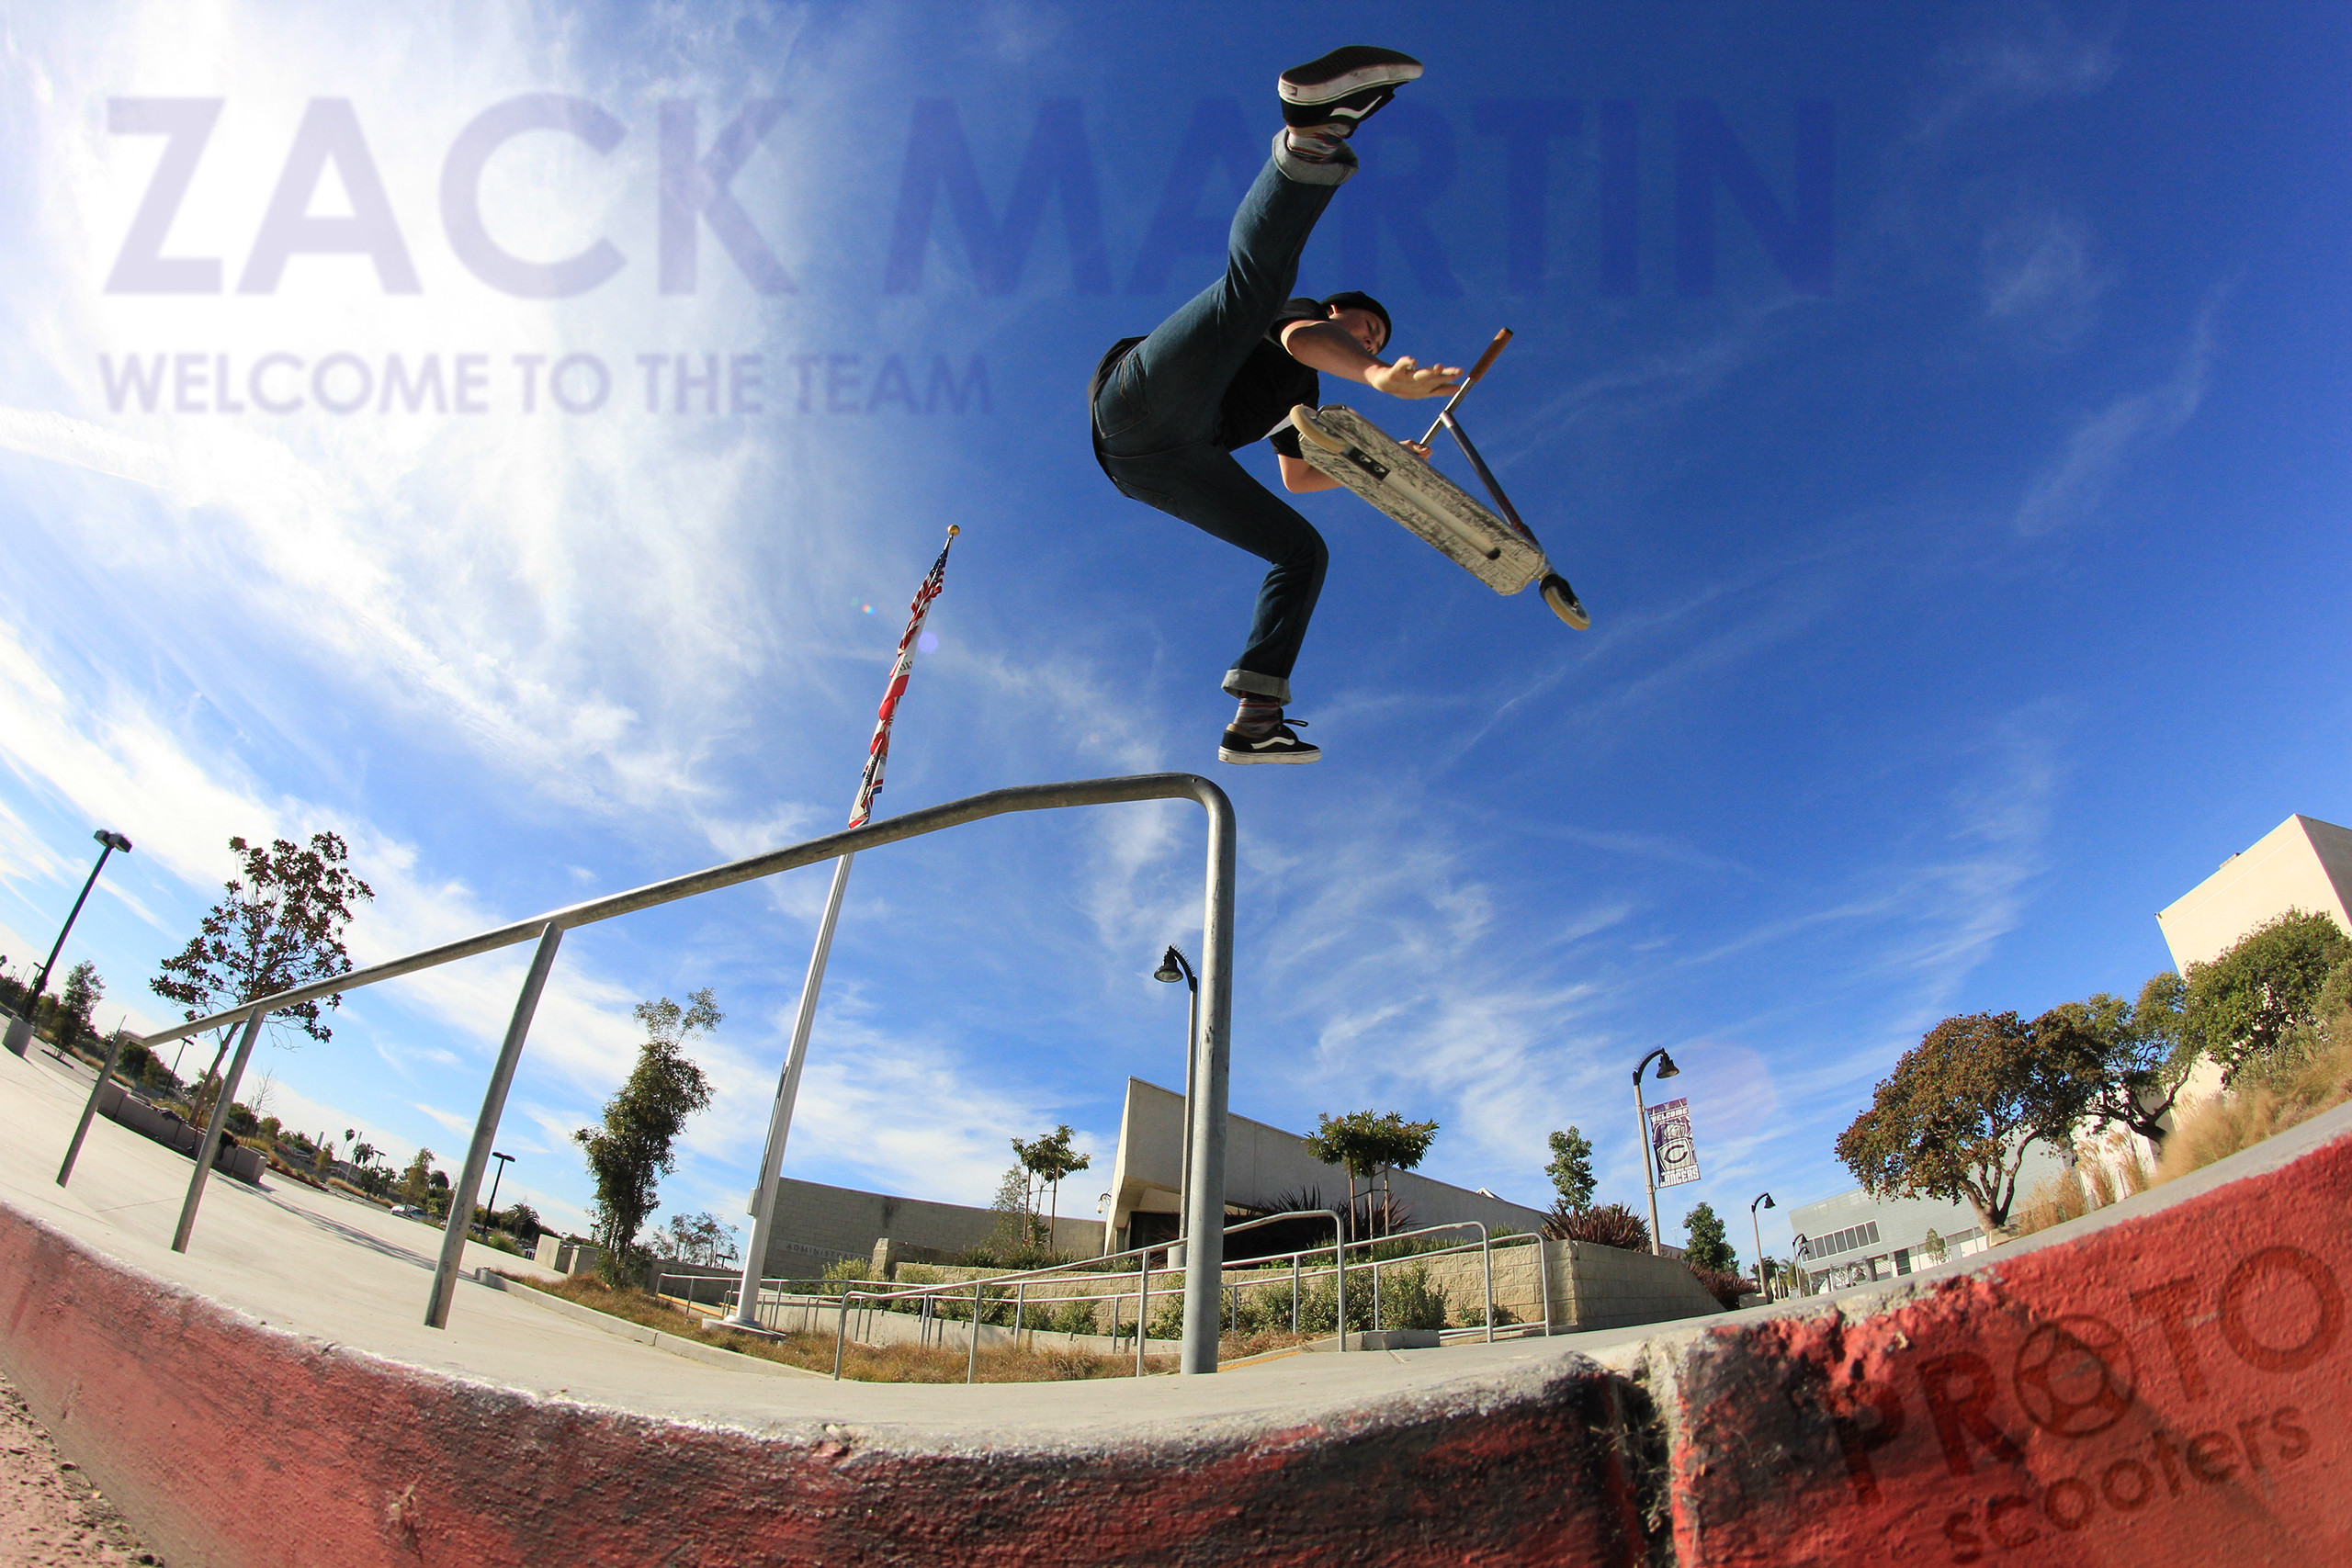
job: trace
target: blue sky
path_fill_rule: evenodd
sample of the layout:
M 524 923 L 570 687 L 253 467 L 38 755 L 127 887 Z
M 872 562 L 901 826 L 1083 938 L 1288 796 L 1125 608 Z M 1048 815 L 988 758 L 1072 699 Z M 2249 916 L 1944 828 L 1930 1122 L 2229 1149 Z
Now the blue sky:
M 1020 781 L 1187 768 L 1232 792 L 1243 833 L 1233 1107 L 1283 1126 L 1367 1105 L 1441 1122 L 1429 1174 L 1541 1202 L 1546 1131 L 1577 1122 L 1599 1142 L 1604 1197 L 1641 1199 L 1626 1073 L 1657 1044 L 1681 1062 L 1707 1177 L 1665 1205 L 1802 1202 L 1849 1184 L 1829 1145 L 1900 1052 L 1942 1016 L 2131 988 L 2167 961 L 2152 913 L 2292 811 L 2346 821 L 2346 17 L 2309 6 L 1678 6 L 1546 4 L 1356 6 L 1344 26 L 1237 5 L 1028 4 L 447 10 L 111 4 L 18 14 L 0 49 L 7 332 L 0 334 L 0 949 L 19 972 L 46 947 L 102 824 L 131 835 L 74 937 L 135 1028 L 172 1016 L 143 987 L 218 893 L 230 838 L 339 830 L 379 895 L 352 936 L 363 961 L 831 829 L 843 817 L 906 600 L 950 522 L 965 528 L 900 725 L 884 814 Z M 1097 355 L 1207 281 L 1229 205 L 1273 129 L 1273 74 L 1349 37 L 1411 50 L 1430 73 L 1376 121 L 1305 264 L 1304 289 L 1372 288 L 1396 314 L 1397 351 L 1461 361 L 1505 324 L 1519 336 L 1464 415 L 1595 617 L 1589 634 L 1487 590 L 1344 492 L 1303 500 L 1334 554 L 1294 704 L 1328 755 L 1315 769 L 1227 769 L 1213 757 L 1256 563 L 1113 492 L 1089 457 L 1080 390 Z M 1165 942 L 1198 948 L 1199 814 L 1172 805 L 998 822 L 863 858 L 853 882 L 786 1169 L 804 1178 L 985 1203 L 1013 1137 L 1071 1122 L 1106 1179 L 1124 1077 L 1181 1081 L 1182 998 L 1148 976 Z M 714 987 L 729 1020 L 705 1055 L 721 1099 L 692 1129 L 664 1209 L 740 1210 L 825 882 L 816 868 L 570 939 L 502 1131 L 512 1190 L 576 1221 L 588 1184 L 567 1143 L 628 1070 L 636 999 Z M 263 1053 L 290 1121 L 458 1157 L 523 961 L 514 953 L 354 997 L 327 1043 Z M 662 222 L 664 132 L 704 151 L 759 99 L 782 99 L 687 246 Z M 111 100 L 220 100 L 167 231 L 133 245 L 167 140 Z M 528 130 L 489 153 L 469 209 L 447 194 L 476 117 L 532 95 L 562 97 L 592 137 Z M 482 239 L 527 264 L 576 256 L 610 276 L 548 299 L 483 261 Z M 387 356 L 439 357 L 444 405 L 383 403 Z M 160 294 L 109 288 L 130 254 L 200 265 Z M 1328 394 L 1401 431 L 1420 412 L 1355 388 Z M 526 412 L 518 355 L 572 367 Z M 170 376 L 143 408 L 125 364 Z

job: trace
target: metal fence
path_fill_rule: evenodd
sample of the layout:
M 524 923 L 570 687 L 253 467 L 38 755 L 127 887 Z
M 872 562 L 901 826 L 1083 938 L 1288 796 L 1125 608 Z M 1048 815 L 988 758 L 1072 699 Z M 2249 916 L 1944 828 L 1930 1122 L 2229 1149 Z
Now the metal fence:
M 1196 774 L 1161 773 L 1015 787 L 967 797 L 580 904 L 259 999 L 140 1037 L 148 1049 L 210 1029 L 242 1026 L 180 1213 L 172 1249 L 186 1251 L 227 1115 L 264 1019 L 283 1009 L 533 941 L 534 953 L 488 1083 L 465 1165 L 451 1194 L 450 1213 L 469 1216 L 476 1203 L 506 1098 L 562 936 L 571 930 L 984 818 L 1017 812 L 1165 799 L 1192 799 L 1208 816 L 1201 1010 L 1190 1052 L 1196 1093 L 1186 1134 L 1193 1173 L 1186 1230 L 1207 1240 L 1187 1254 L 1182 1370 L 1187 1374 L 1214 1372 L 1216 1367 L 1229 1058 L 1236 830 L 1231 803 L 1221 788 Z M 461 1223 L 446 1231 L 424 1319 L 427 1326 L 446 1327 L 460 1269 L 466 1228 Z M 103 1085 L 111 1074 L 122 1041 L 119 1033 L 57 1176 L 61 1187 L 69 1180 Z
M 1116 1345 L 1129 1303 L 1136 1375 L 1145 1371 L 1153 1289 L 1151 1255 L 1166 1255 L 1170 1244 L 1160 1243 L 1091 1259 L 956 1280 L 883 1287 L 845 1280 L 763 1280 L 752 1317 L 770 1331 L 816 1332 L 826 1315 L 832 1317 L 835 1379 L 839 1379 L 849 1342 L 871 1342 L 874 1313 L 903 1313 L 919 1319 L 921 1343 L 945 1343 L 947 1324 L 966 1323 L 967 1382 L 975 1382 L 983 1329 L 1009 1326 L 1011 1345 L 1017 1347 L 1035 1310 L 1076 1303 L 1110 1313 L 1108 1337 Z M 1344 1241 L 1344 1220 L 1334 1209 L 1269 1214 L 1223 1230 L 1223 1237 L 1283 1221 L 1320 1218 L 1331 1221 L 1335 1243 L 1221 1263 L 1216 1311 L 1240 1325 L 1244 1292 L 1288 1292 L 1291 1332 L 1299 1333 L 1306 1292 L 1331 1280 L 1337 1350 L 1347 1351 L 1349 1275 L 1371 1275 L 1371 1326 L 1381 1329 L 1382 1271 L 1474 1251 L 1480 1256 L 1483 1299 L 1480 1324 L 1439 1333 L 1495 1339 L 1498 1324 L 1493 1280 L 1494 1249 L 1524 1244 L 1533 1247 L 1542 1321 L 1521 1329 L 1549 1336 L 1553 1328 L 1548 1258 L 1539 1235 L 1492 1236 L 1486 1225 L 1474 1220 L 1432 1225 L 1378 1237 Z M 1349 1262 L 1346 1257 L 1465 1229 L 1478 1233 L 1475 1241 Z M 1193 1325 L 1189 1267 L 1184 1331 L 1188 1344 Z M 1133 1286 L 1099 1287 L 1131 1275 Z M 731 1292 L 723 1303 L 731 1317 L 737 1298 Z M 1134 1258 L 1132 1269 L 1103 1267 Z M 1227 1278 L 1271 1273 L 1272 1278 Z

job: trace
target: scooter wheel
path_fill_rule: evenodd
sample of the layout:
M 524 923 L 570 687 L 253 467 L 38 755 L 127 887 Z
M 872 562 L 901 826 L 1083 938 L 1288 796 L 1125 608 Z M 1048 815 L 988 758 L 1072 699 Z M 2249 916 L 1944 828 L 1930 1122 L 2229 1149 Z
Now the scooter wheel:
M 1307 404 L 1294 405 L 1290 414 L 1290 422 L 1302 438 L 1329 452 L 1340 453 L 1347 449 L 1348 442 L 1331 434 L 1319 424 L 1315 416 L 1316 411 Z
M 1590 617 L 1566 581 L 1555 572 L 1547 574 L 1542 581 L 1540 590 L 1543 599 L 1559 618 L 1576 629 L 1589 629 Z

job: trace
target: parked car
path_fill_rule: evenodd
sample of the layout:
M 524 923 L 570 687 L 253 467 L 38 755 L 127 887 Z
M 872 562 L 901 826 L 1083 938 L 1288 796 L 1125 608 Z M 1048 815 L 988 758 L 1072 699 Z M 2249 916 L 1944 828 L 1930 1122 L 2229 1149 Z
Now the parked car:
M 421 1219 L 424 1217 L 422 1210 L 413 1205 L 401 1204 L 393 1206 L 390 1212 L 394 1216 Z

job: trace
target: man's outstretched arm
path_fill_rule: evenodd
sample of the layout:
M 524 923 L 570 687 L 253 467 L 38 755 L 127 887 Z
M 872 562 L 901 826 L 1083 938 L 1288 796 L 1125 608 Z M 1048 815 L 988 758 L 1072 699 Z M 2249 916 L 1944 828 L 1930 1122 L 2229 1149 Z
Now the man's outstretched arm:
M 1403 356 L 1392 364 L 1382 361 L 1338 321 L 1298 321 L 1283 328 L 1282 345 L 1300 363 L 1318 372 L 1338 375 L 1407 400 L 1450 394 L 1458 389 L 1459 367 L 1440 366 L 1419 367 L 1411 356 Z

